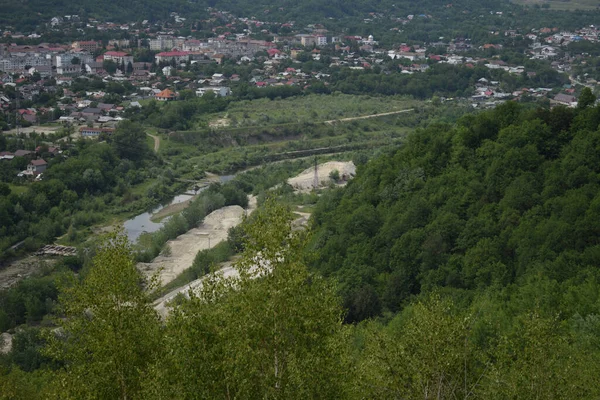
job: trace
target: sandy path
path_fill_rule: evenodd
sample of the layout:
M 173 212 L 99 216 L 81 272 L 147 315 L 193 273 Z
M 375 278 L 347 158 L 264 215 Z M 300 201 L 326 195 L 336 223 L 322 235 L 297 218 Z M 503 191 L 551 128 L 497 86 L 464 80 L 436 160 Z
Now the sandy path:
M 171 256 L 159 256 L 150 263 L 139 263 L 138 268 L 145 274 L 149 276 L 161 270 L 159 276 L 160 284 L 164 285 L 170 282 L 187 269 L 191 267 L 195 258 L 197 253 L 202 250 L 211 248 L 227 238 L 229 228 L 236 226 L 241 223 L 246 212 L 249 214 L 256 208 L 256 198 L 251 197 L 247 211 L 239 206 L 230 206 L 219 209 L 206 216 L 203 222 L 200 226 L 189 231 L 173 240 L 167 242 L 171 249 Z
M 324 121 L 325 124 L 332 124 L 338 122 L 344 122 L 356 120 L 374 118 L 378 117 L 391 115 L 403 113 L 414 111 L 414 109 L 405 109 L 407 110 L 403 110 L 383 113 L 369 115 L 357 117 L 352 117 L 333 120 Z
M 153 138 L 154 140 L 154 151 L 155 153 L 158 152 L 160 145 L 160 140 L 158 136 L 153 135 L 149 133 L 146 133 L 146 135 Z

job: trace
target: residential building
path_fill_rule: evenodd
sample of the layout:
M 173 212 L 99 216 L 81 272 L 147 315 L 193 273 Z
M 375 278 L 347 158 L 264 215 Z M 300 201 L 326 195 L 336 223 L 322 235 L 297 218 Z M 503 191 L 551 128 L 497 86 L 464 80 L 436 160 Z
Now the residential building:
M 169 89 L 165 89 L 155 95 L 155 99 L 158 101 L 171 101 L 176 100 L 177 96 L 177 94 L 171 90 Z
M 38 160 L 33 160 L 28 164 L 27 169 L 27 174 L 30 175 L 38 175 L 42 173 L 46 170 L 47 166 L 47 162 L 45 160 L 41 159 L 36 159 Z
M 169 52 L 164 52 L 158 53 L 155 57 L 156 63 L 165 62 L 171 62 L 173 59 L 176 63 L 187 62 L 190 57 L 190 53 L 185 51 L 171 51 Z
M 577 106 L 577 98 L 574 96 L 561 93 L 559 93 L 552 99 L 554 103 L 567 106 L 573 108 Z
M 101 47 L 101 43 L 94 41 L 76 41 L 74 42 L 73 42 L 71 47 L 74 49 L 78 49 L 89 52 L 93 52 L 99 48 Z
M 196 94 L 199 98 L 208 92 L 213 92 L 216 96 L 223 97 L 231 95 L 231 89 L 228 87 L 206 87 L 202 88 L 198 88 L 196 91 Z
M 129 62 L 133 63 L 133 55 L 132 57 L 129 53 L 118 51 L 109 51 L 103 54 L 103 56 L 105 61 L 109 60 L 113 61 L 119 65 L 124 63 L 126 67 Z
M 85 127 L 84 127 L 81 127 L 79 130 L 80 135 L 83 137 L 96 137 L 103 133 L 112 134 L 114 131 L 114 129 L 110 128 Z

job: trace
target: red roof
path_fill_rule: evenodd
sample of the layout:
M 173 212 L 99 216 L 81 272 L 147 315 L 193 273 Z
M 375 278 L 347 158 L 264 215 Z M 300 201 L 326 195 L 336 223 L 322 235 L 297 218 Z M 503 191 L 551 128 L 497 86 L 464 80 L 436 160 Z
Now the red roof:
M 157 56 L 162 57 L 169 57 L 186 56 L 190 54 L 189 52 L 179 51 L 172 51 L 168 52 L 162 52 L 157 54 Z
M 121 57 L 128 56 L 129 54 L 125 52 L 115 51 L 109 51 L 103 54 L 106 56 L 106 55 L 116 57 Z
M 38 160 L 33 160 L 32 159 L 31 164 L 35 166 L 40 166 L 47 165 L 47 162 L 45 160 L 41 159 L 36 159 Z
M 176 97 L 176 94 L 172 91 L 170 89 L 166 89 L 157 94 L 156 95 L 155 97 L 160 98 L 166 98 L 171 99 Z

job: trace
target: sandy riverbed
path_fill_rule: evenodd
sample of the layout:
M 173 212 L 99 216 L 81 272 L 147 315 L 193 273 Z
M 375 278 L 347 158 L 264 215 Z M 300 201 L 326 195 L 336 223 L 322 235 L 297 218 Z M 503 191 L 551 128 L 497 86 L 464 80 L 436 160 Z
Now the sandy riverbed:
M 243 218 L 246 213 L 250 214 L 256 207 L 256 198 L 251 197 L 247 211 L 239 206 L 230 206 L 222 208 L 213 212 L 206 217 L 201 225 L 174 239 L 167 242 L 171 249 L 171 256 L 159 256 L 150 263 L 139 263 L 138 268 L 145 274 L 149 276 L 160 270 L 160 284 L 164 285 L 172 281 L 176 277 L 191 266 L 197 253 L 201 250 L 211 248 L 227 238 L 228 230 L 242 222 Z

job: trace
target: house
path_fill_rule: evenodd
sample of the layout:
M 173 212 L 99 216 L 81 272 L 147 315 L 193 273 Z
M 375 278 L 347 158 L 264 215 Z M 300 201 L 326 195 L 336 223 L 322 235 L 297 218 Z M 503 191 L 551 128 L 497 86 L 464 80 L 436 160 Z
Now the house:
M 206 87 L 202 88 L 198 88 L 196 91 L 196 94 L 199 98 L 208 92 L 212 92 L 217 96 L 223 97 L 227 96 L 231 94 L 231 89 L 228 87 Z
M 79 134 L 83 137 L 96 137 L 103 133 L 111 134 L 115 131 L 111 128 L 105 128 L 85 127 L 81 127 L 79 130 Z
M 224 60 L 225 56 L 226 55 L 218 53 L 220 54 L 215 54 L 210 58 L 213 60 L 218 64 L 216 65 L 221 65 L 223 62 L 223 58 Z
M 0 160 L 11 160 L 15 157 L 13 153 L 6 151 L 2 151 L 4 152 L 0 152 Z
M 33 152 L 28 150 L 16 150 L 14 154 L 15 157 L 27 157 L 31 156 Z
M 27 175 L 38 175 L 42 173 L 46 170 L 47 166 L 47 162 L 45 160 L 41 159 L 36 159 L 38 160 L 33 160 L 28 164 L 27 169 Z
M 177 94 L 171 90 L 169 89 L 165 89 L 155 95 L 155 99 L 158 101 L 171 101 L 176 100 L 177 96 Z
M 113 104 L 98 103 L 97 108 L 105 112 L 108 112 L 116 109 L 116 106 Z
M 49 153 L 52 157 L 56 155 L 60 152 L 59 148 L 51 146 L 47 148 L 47 153 Z M 37 146 L 35 152 L 39 155 L 43 154 L 42 153 L 42 146 Z
M 129 62 L 133 63 L 133 56 L 125 52 L 115 51 L 109 51 L 105 53 L 104 52 L 103 59 L 106 61 L 110 60 L 114 61 L 117 65 L 124 64 L 126 67 Z
M 100 74 L 105 72 L 103 63 L 101 62 L 90 62 L 84 65 L 87 73 L 94 74 Z
M 173 59 L 177 63 L 186 62 L 190 59 L 190 52 L 178 51 L 171 51 L 169 52 L 162 52 L 155 55 L 155 59 L 157 64 L 163 62 L 171 62 Z
M 559 93 L 551 100 L 556 104 L 565 105 L 573 108 L 577 106 L 577 98 L 571 95 L 563 94 L 564 93 Z

